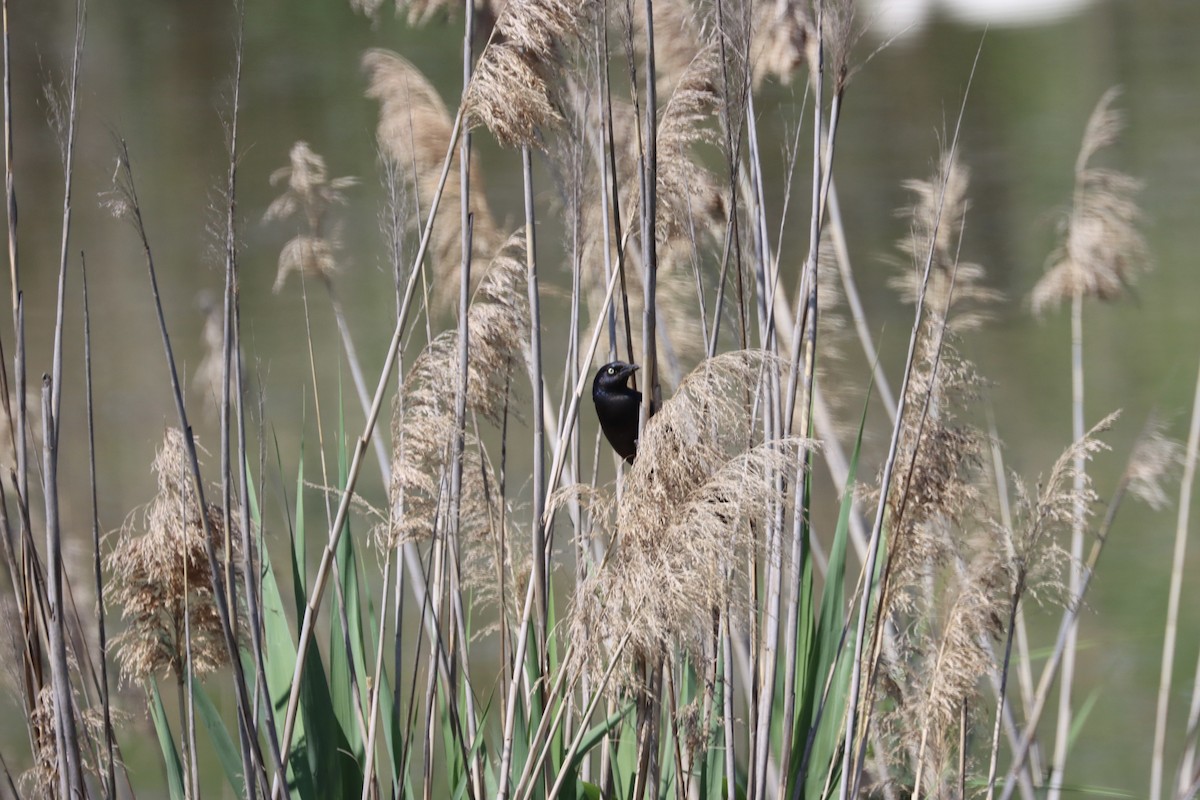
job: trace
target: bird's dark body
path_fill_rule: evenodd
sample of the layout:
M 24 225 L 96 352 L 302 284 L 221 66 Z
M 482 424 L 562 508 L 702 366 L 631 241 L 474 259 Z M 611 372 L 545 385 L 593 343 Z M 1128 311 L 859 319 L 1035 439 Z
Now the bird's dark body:
M 638 426 L 642 393 L 628 386 L 628 379 L 639 367 L 621 362 L 613 362 L 600 368 L 593 381 L 593 399 L 601 428 L 613 449 L 627 462 L 632 463 L 637 451 Z

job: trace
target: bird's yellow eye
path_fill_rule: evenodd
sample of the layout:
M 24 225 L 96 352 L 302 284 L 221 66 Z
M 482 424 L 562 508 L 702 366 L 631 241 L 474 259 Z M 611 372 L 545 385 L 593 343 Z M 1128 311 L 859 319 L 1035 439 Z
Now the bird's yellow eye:
M 615 370 L 612 366 L 607 369 L 607 374 L 609 375 L 613 375 L 615 374 Z

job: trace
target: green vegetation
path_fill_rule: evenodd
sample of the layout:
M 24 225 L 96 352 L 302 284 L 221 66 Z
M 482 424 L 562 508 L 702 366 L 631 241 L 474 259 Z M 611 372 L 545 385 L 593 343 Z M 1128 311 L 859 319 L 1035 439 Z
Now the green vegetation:
M 11 137 L 6 152 L 14 338 L 0 360 L 0 388 L 14 467 L 3 476 L 3 604 L 12 691 L 26 711 L 28 750 L 0 761 L 12 796 L 126 796 L 154 783 L 126 768 L 127 715 L 149 715 L 171 797 L 433 797 L 490 799 L 1061 797 L 1065 767 L 1093 704 L 1076 682 L 1078 618 L 1127 494 L 1162 508 L 1172 471 L 1184 466 L 1149 796 L 1195 797 L 1200 780 L 1196 757 L 1200 680 L 1185 721 L 1169 715 L 1191 485 L 1200 435 L 1200 386 L 1187 451 L 1149 421 L 1114 487 L 1097 486 L 1088 470 L 1117 414 L 1085 424 L 1082 317 L 1094 301 L 1120 299 L 1149 264 L 1133 178 L 1101 163 L 1121 132 L 1115 91 L 1102 96 L 1084 130 L 1061 241 L 1031 299 L 1038 314 L 1071 305 L 1075 435 L 1056 460 L 1028 477 L 1007 469 L 999 432 L 982 427 L 983 378 L 958 345 L 985 332 L 1002 301 L 982 266 L 960 259 L 971 193 L 958 130 L 969 95 L 928 179 L 907 181 L 909 230 L 891 288 L 913 310 L 902 362 L 885 369 L 856 287 L 835 182 L 839 128 L 859 70 L 871 70 L 850 3 L 533 0 L 455 5 L 419 0 L 404 5 L 409 24 L 463 30 L 462 103 L 448 103 L 414 63 L 382 48 L 361 55 L 368 100 L 378 105 L 382 229 L 393 275 L 375 277 L 396 299 L 396 316 L 373 329 L 389 342 L 379 365 L 360 360 L 342 298 L 346 193 L 359 179 L 337 176 L 303 139 L 270 179 L 277 193 L 264 218 L 291 235 L 280 251 L 274 291 L 302 293 L 318 453 L 304 450 L 308 430 L 277 430 L 255 397 L 242 316 L 239 113 L 244 41 L 235 36 L 220 225 L 225 294 L 209 307 L 205 358 L 186 393 L 171 335 L 131 146 L 118 138 L 115 183 L 103 202 L 139 243 L 168 376 L 177 415 L 152 464 L 158 494 L 104 538 L 95 500 L 105 466 L 95 452 L 86 264 L 70 251 L 78 89 L 87 18 L 79 5 L 72 76 L 53 108 L 66 178 L 53 365 L 38 394 L 28 374 Z M 82 277 L 92 521 L 90 571 L 67 570 L 60 514 L 59 456 L 86 445 L 59 439 L 65 294 Z M 636 364 L 644 402 L 636 460 L 626 465 L 594 431 L 587 392 L 597 365 L 619 358 Z M 802 85 L 807 128 L 796 127 L 784 175 L 764 170 L 755 103 L 765 82 Z M 524 218 L 513 231 L 487 204 L 482 136 L 520 168 Z M 327 302 L 350 379 L 316 357 L 314 342 L 331 335 L 307 314 Z M 1057 609 L 1057 638 L 1040 642 L 1023 615 L 1031 599 Z M 202 405 L 219 419 L 219 441 L 199 447 L 191 423 Z M 783 252 L 782 227 L 807 222 L 807 252 Z M 265 485 L 295 487 L 280 509 L 266 509 Z M 570 288 L 544 262 L 547 249 L 563 253 Z M 831 368 L 851 348 L 868 369 Z M 351 0 L 366 17 L 382 13 L 379 0 Z M 564 239 L 549 249 L 534 233 L 552 228 Z M 863 445 L 873 435 L 887 444 L 876 460 Z M 97 598 L 98 616 L 72 598 Z

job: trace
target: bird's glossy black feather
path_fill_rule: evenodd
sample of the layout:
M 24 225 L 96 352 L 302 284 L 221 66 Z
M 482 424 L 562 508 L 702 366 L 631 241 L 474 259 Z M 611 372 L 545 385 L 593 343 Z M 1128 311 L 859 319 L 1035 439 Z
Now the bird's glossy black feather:
M 613 449 L 626 461 L 632 463 L 637 451 L 638 425 L 642 393 L 628 386 L 628 379 L 639 367 L 618 361 L 607 364 L 600 368 L 594 377 L 592 393 L 598 419 L 605 435 Z

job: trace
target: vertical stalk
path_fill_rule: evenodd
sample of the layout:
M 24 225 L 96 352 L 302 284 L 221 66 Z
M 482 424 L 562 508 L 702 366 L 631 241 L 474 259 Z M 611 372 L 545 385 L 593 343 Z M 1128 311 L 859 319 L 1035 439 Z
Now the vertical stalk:
M 129 205 L 129 213 L 143 251 L 162 344 L 180 427 L 182 431 L 205 538 L 205 548 L 213 583 L 213 595 L 233 673 L 240 728 L 246 728 L 242 755 L 247 797 L 252 798 L 255 779 L 267 779 L 256 753 L 257 741 L 254 735 L 249 696 L 240 662 L 240 650 L 231 626 L 230 615 L 237 612 L 227 605 L 223 574 L 213 547 L 210 520 L 204 510 L 206 506 L 196 447 L 183 398 L 182 389 L 166 323 L 157 281 L 157 273 L 138 199 L 126 142 L 118 141 L 119 179 Z
M 547 568 L 550 555 L 546 549 L 544 512 L 546 485 L 544 430 L 544 405 L 540 302 L 536 264 L 536 244 L 531 152 L 527 144 L 522 149 L 522 169 L 524 193 L 527 277 L 530 322 L 530 374 L 533 408 L 533 498 L 532 545 L 533 577 L 536 589 L 537 606 L 535 615 L 539 663 L 545 654 L 548 612 L 548 589 Z
M 44 376 L 42 395 L 47 564 L 47 594 L 50 607 L 50 618 L 47 624 L 51 655 L 51 669 L 54 697 L 55 723 L 60 796 L 66 798 L 82 796 L 85 790 L 82 775 L 78 739 L 75 725 L 73 700 L 65 642 L 62 579 L 63 570 L 57 489 L 57 426 L 52 407 L 52 382 L 49 376 Z
M 10 419 L 15 419 L 13 432 L 17 471 L 16 475 L 17 501 L 22 508 L 23 539 L 30 534 L 26 523 L 28 504 L 28 457 L 26 437 L 27 423 L 26 378 L 22 301 L 18 263 L 17 212 L 17 199 L 15 185 L 12 125 L 11 44 L 7 0 L 2 1 L 4 48 L 4 134 L 8 247 L 13 315 L 17 350 L 14 355 L 14 368 L 16 415 L 10 414 Z M 29 581 L 30 565 L 27 552 L 23 557 L 24 580 Z M 11 401 L 6 393 L 3 398 L 5 405 Z
M 0 9 L 3 19 L 4 59 L 3 111 L 4 115 L 4 147 L 8 248 L 14 324 L 16 322 L 19 290 L 17 223 L 17 203 L 15 187 L 12 123 L 11 44 L 8 14 L 8 0 L 3 0 Z M 18 433 L 18 439 L 23 438 L 23 433 Z M 17 387 L 23 391 L 23 386 Z M 24 431 L 22 426 L 18 431 Z
M 1167 721 L 1176 643 L 1192 489 L 1200 440 L 1200 374 L 1198 374 L 1180 492 L 1164 640 L 1160 668 L 1160 682 L 1157 700 L 1155 732 L 1152 761 L 1150 800 L 1159 800 L 1161 793 Z
M 1072 696 L 1078 629 L 1077 618 L 1067 630 L 1061 668 L 1055 744 L 1048 787 L 1047 800 L 1059 800 L 1070 736 L 1072 717 Z M 1077 441 L 1084 437 L 1084 388 L 1082 310 L 1083 294 L 1077 290 L 1072 298 L 1071 332 L 1072 416 L 1072 440 Z M 1069 597 L 1079 596 L 1086 518 L 1086 509 L 1082 501 L 1077 501 L 1074 511 L 1070 555 L 1071 561 L 1068 585 Z M 1086 485 L 1086 459 L 1081 453 L 1076 455 L 1074 463 L 1074 491 L 1079 497 Z
M 105 796 L 116 797 L 114 744 L 107 665 L 107 641 L 102 569 L 100 551 L 100 532 L 95 449 L 95 433 L 91 359 L 91 342 L 86 265 L 85 261 L 81 264 L 82 288 L 85 390 L 92 518 L 93 565 L 98 617 L 97 621 L 100 671 L 100 696 L 102 704 L 106 761 L 104 779 Z
M 234 342 L 238 339 L 236 313 L 238 286 L 236 229 L 237 145 L 242 59 L 242 31 L 243 15 L 235 0 L 235 8 L 238 12 L 231 105 L 228 132 L 229 161 L 226 184 L 225 257 L 225 283 L 223 295 L 223 338 L 220 431 L 222 509 L 226 601 L 233 638 L 238 640 L 237 589 L 232 537 L 233 517 L 231 415 L 233 406 L 231 397 L 232 371 L 241 361 L 233 355 Z M 262 673 L 261 638 L 255 624 L 257 612 L 252 583 L 253 575 L 247 570 L 243 577 L 247 584 L 247 608 L 255 651 L 256 678 Z M 250 740 L 257 736 L 257 706 L 252 704 L 247 709 L 249 715 L 245 724 L 238 727 L 239 743 L 244 764 L 252 763 Z M 266 737 L 271 748 L 275 770 L 282 771 L 282 763 L 272 725 Z M 244 436 L 239 454 L 243 507 L 246 502 Z M 255 796 L 254 783 L 247 774 L 244 784 L 248 799 Z M 244 431 L 244 418 L 240 413 L 242 407 L 240 393 L 238 399 L 239 425 Z M 242 555 L 247 564 L 253 560 L 248 548 Z M 243 545 L 248 541 L 249 533 L 244 527 L 242 533 Z M 191 684 L 191 672 L 189 668 L 189 696 Z M 191 726 L 194 737 L 194 719 Z M 237 384 L 240 392 L 240 375 Z
M 461 106 L 452 129 L 452 134 L 421 239 L 393 333 L 386 352 L 379 382 L 368 413 L 363 433 L 357 441 L 336 515 L 315 577 L 297 641 L 297 656 L 280 743 L 281 752 L 289 752 L 297 715 L 302 677 L 318 611 L 338 542 L 343 530 L 355 484 L 361 469 L 367 439 L 375 427 L 383 402 L 383 395 L 390 380 L 391 371 L 396 361 L 422 262 L 428 249 L 433 220 L 443 192 L 455 146 L 461 130 L 462 114 Z M 406 547 L 406 564 L 411 573 L 420 571 L 414 552 Z M 284 786 L 283 775 L 277 775 L 272 787 L 272 797 L 282 797 Z
M 640 175 L 642 255 L 644 269 L 643 348 L 643 367 L 646 373 L 646 382 L 639 422 L 639 432 L 644 426 L 656 402 L 661 402 L 657 362 L 656 331 L 657 241 L 657 99 L 653 10 L 653 0 L 644 0 L 646 32 L 645 102 Z
M 458 316 L 458 378 L 455 396 L 455 420 L 450 479 L 450 502 L 447 539 L 451 565 L 450 592 L 454 595 L 454 622 L 461 620 L 460 564 L 462 480 L 464 464 L 466 411 L 470 358 L 469 313 L 473 241 L 470 205 L 470 178 L 471 134 L 465 122 L 459 141 L 461 244 L 460 285 Z M 469 86 L 473 70 L 474 1 L 466 0 L 462 55 L 463 97 Z M 473 755 L 468 768 L 477 798 L 482 795 L 483 787 L 479 759 Z M 458 693 L 456 662 L 450 657 L 447 693 Z M 462 652 L 463 672 L 466 677 L 468 639 L 465 630 L 461 630 L 459 646 Z M 468 714 L 469 742 L 475 738 L 474 715 L 472 711 Z M 451 631 L 460 631 L 457 623 Z M 455 637 L 451 634 L 452 650 Z
M 1024 576 L 1023 572 L 1017 576 L 1013 590 L 1010 596 L 1008 623 L 1006 627 L 1005 647 L 1000 680 L 997 696 L 996 713 L 990 752 L 987 786 L 987 800 L 993 800 L 997 771 L 999 744 L 1009 668 L 1014 637 L 1015 625 L 1020 598 L 1023 591 Z

